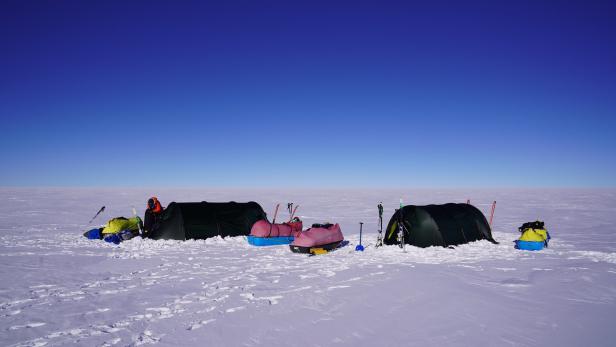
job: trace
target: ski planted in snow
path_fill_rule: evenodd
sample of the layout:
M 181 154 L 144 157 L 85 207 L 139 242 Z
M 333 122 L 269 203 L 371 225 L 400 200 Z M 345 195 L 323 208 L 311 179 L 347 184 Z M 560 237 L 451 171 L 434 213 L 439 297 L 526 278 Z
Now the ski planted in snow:
M 383 245 L 383 234 L 382 236 L 383 230 L 383 209 L 382 202 L 377 205 L 379 215 L 379 219 L 378 223 L 379 227 L 377 240 L 376 245 L 375 247 L 379 247 Z
M 292 202 L 288 202 L 287 205 L 287 209 L 289 213 L 290 217 L 289 219 L 292 219 L 293 205 L 294 203 Z
M 295 217 L 296 212 L 299 206 L 300 205 L 295 205 L 294 209 L 293 207 L 293 203 L 289 203 L 288 206 L 288 207 L 290 214 L 289 222 L 292 222 L 294 217 Z M 292 211 L 291 209 L 292 207 Z
M 402 248 L 404 253 L 405 251 L 406 253 L 405 246 L 405 236 L 404 228 L 403 207 L 403 201 L 401 197 L 400 201 L 400 205 L 398 218 L 398 240 L 400 243 L 400 248 Z

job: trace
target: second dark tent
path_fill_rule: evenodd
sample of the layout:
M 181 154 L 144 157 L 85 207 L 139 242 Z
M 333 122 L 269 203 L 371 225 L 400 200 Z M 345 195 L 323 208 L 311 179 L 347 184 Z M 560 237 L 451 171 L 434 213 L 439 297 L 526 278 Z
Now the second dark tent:
M 420 247 L 457 245 L 484 239 L 497 244 L 492 236 L 490 226 L 481 211 L 469 204 L 462 204 L 448 203 L 450 204 L 421 206 L 409 205 L 402 208 L 402 219 L 405 230 L 405 243 Z M 389 221 L 383 242 L 389 245 L 398 244 L 398 221 L 400 217 L 400 210 L 397 210 Z

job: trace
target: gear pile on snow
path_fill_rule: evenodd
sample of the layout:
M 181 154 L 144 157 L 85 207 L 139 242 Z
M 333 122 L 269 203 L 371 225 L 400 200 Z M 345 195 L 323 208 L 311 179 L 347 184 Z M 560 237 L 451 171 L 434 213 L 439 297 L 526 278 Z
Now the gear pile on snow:
M 119 217 L 113 218 L 106 223 L 103 227 L 92 229 L 84 233 L 84 236 L 90 239 L 101 239 L 111 243 L 118 244 L 122 241 L 127 240 L 136 236 L 139 235 L 142 224 L 142 219 L 136 216 L 131 218 Z
M 537 221 L 533 222 L 529 222 L 525 223 L 517 229 L 522 233 L 518 240 L 514 241 L 516 249 L 527 250 L 541 250 L 548 247 L 548 243 L 551 238 L 545 226 L 543 221 Z

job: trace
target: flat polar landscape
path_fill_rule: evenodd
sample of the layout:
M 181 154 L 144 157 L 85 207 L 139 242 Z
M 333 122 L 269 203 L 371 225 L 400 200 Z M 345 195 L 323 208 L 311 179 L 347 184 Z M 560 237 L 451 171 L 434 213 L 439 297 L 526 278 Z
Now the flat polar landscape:
M 461 189 L 437 190 L 357 190 L 123 189 L 0 189 L 0 346 L 118 346 L 152 344 L 164 346 L 408 346 L 616 346 L 616 190 L 524 190 L 502 189 L 480 190 Z M 157 195 L 164 205 L 172 201 L 259 201 L 271 219 L 275 203 L 282 203 L 278 221 L 287 217 L 286 202 L 294 202 L 305 225 L 327 221 L 340 223 L 349 245 L 328 254 L 311 257 L 290 252 L 288 246 L 252 247 L 241 237 L 180 242 L 133 239 L 118 245 L 84 239 L 81 232 L 92 227 L 86 223 L 103 204 L 108 208 L 91 226 L 96 226 L 115 216 L 130 216 L 133 205 L 142 215 L 148 196 Z M 421 249 L 409 246 L 406 253 L 396 246 L 374 247 L 377 234 L 377 203 L 383 201 L 386 224 L 401 197 L 406 204 L 464 202 L 468 199 L 487 215 L 492 200 L 497 201 L 493 230 L 498 246 L 483 240 L 451 249 L 436 247 Z M 548 249 L 540 252 L 517 251 L 513 246 L 519 224 L 537 219 L 544 220 L 553 238 Z M 355 252 L 360 221 L 364 222 L 364 252 Z

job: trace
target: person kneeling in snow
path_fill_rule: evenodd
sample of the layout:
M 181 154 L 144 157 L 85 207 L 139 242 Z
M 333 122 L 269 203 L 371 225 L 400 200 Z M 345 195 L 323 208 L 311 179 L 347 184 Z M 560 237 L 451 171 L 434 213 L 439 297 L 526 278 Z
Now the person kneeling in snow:
M 144 226 L 143 235 L 148 236 L 157 226 L 160 222 L 163 210 L 164 210 L 161 204 L 156 197 L 151 197 L 147 203 L 147 208 L 145 212 L 144 219 Z

